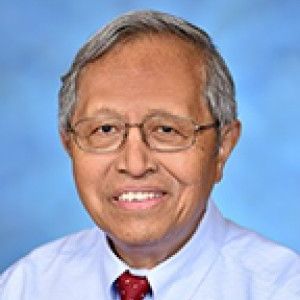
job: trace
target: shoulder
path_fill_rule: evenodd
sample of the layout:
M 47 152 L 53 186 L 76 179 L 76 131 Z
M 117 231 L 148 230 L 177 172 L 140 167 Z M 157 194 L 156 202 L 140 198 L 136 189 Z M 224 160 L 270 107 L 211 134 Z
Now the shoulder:
M 65 257 L 75 255 L 83 255 L 87 252 L 92 250 L 94 246 L 98 243 L 102 233 L 97 227 L 89 229 L 83 230 L 78 232 L 61 238 L 43 245 L 37 248 L 28 254 L 24 259 L 26 261 L 34 261 L 38 262 L 46 257 Z M 19 263 L 23 261 L 21 260 Z
M 61 277 L 62 271 L 67 276 L 71 274 L 76 274 L 76 270 L 82 266 L 90 264 L 90 260 L 96 252 L 101 251 L 101 244 L 103 233 L 97 228 L 84 230 L 74 234 L 66 236 L 37 248 L 18 261 L 4 272 L 0 277 L 0 300 L 7 299 L 2 295 L 14 295 L 15 299 L 23 299 L 21 294 L 16 296 L 16 293 L 22 293 L 26 288 L 26 293 L 28 293 L 28 289 L 34 288 L 42 283 L 39 281 L 43 278 L 43 284 L 46 282 L 50 283 L 52 281 L 56 278 Z
M 291 250 L 267 239 L 254 232 L 239 226 L 230 221 L 225 220 L 228 227 L 226 239 L 223 247 L 221 251 L 222 258 L 232 265 L 233 265 L 249 278 L 251 278 L 253 284 L 268 287 L 276 294 L 283 290 L 287 291 L 289 295 L 296 295 L 300 296 L 300 256 Z

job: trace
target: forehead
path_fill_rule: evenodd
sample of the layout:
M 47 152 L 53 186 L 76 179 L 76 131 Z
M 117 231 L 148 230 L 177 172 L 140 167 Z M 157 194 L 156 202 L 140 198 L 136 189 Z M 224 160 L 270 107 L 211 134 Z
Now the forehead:
M 75 116 L 91 116 L 101 109 L 106 108 L 115 110 L 119 113 L 135 116 L 142 116 L 149 110 L 162 110 L 170 113 L 184 115 L 196 118 L 202 118 L 208 111 L 203 98 L 203 89 L 205 82 L 205 76 L 204 57 L 196 47 L 190 43 L 170 34 L 144 34 L 119 43 L 101 57 L 85 66 L 79 76 L 77 84 L 77 95 L 78 103 L 75 112 Z

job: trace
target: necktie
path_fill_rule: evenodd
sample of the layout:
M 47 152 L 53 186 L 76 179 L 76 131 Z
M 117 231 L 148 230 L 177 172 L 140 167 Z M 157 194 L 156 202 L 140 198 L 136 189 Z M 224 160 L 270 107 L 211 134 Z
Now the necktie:
M 150 291 L 150 286 L 146 278 L 147 277 L 136 276 L 129 273 L 129 271 L 125 271 L 117 280 L 116 283 L 117 289 L 120 295 L 121 299 L 122 300 L 140 300 L 144 299 L 145 295 Z

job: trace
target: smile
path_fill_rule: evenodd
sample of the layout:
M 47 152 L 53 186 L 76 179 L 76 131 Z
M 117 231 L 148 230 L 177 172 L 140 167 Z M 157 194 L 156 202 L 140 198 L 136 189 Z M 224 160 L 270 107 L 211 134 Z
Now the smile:
M 158 205 L 164 201 L 167 193 L 161 190 L 157 189 L 140 189 L 133 188 L 135 189 L 124 190 L 119 192 L 114 198 L 114 204 L 123 209 L 130 210 L 142 210 L 151 208 Z
M 120 195 L 117 199 L 118 201 L 131 202 L 141 202 L 151 200 L 156 198 L 160 198 L 164 195 L 163 194 L 162 192 L 141 192 L 143 191 L 135 192 L 131 191 L 129 192 L 125 192 Z

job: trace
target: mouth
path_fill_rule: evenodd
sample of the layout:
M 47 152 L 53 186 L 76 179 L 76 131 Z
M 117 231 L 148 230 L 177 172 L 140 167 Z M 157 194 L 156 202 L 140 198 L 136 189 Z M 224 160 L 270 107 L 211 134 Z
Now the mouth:
M 113 196 L 114 202 L 119 207 L 131 210 L 141 210 L 150 208 L 157 205 L 162 202 L 165 198 L 167 193 L 163 191 L 154 189 L 156 190 L 129 190 L 123 191 L 119 193 L 114 198 Z

